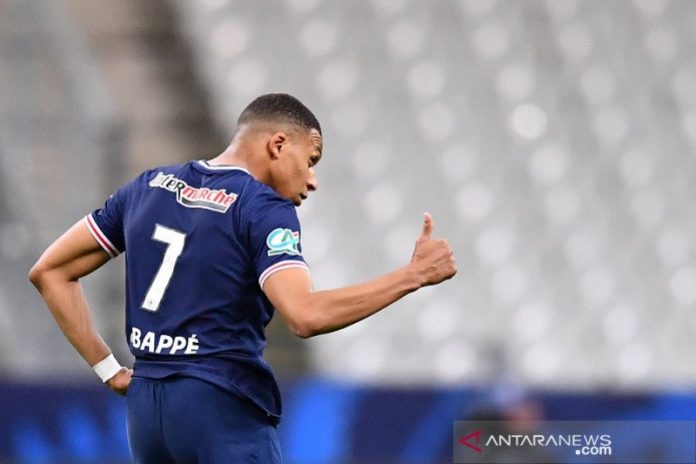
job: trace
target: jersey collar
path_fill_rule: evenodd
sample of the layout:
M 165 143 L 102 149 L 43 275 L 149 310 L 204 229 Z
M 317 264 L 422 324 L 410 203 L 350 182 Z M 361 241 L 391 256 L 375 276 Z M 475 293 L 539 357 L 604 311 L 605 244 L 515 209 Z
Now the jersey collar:
M 206 160 L 199 160 L 198 163 L 201 166 L 207 169 L 217 171 L 231 171 L 238 170 L 246 173 L 251 175 L 247 169 L 240 166 L 228 165 L 213 165 L 209 164 Z

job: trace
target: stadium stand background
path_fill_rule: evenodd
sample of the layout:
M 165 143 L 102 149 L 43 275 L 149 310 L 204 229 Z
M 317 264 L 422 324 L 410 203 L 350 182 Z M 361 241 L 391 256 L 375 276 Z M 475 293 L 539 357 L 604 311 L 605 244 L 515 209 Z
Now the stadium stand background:
M 381 314 L 341 332 L 302 342 L 293 339 L 278 318 L 272 325 L 268 355 L 286 392 L 285 453 L 290 463 L 447 462 L 451 422 L 483 406 L 553 418 L 694 418 L 696 365 L 689 355 L 696 347 L 695 197 L 696 93 L 696 4 L 685 0 L 604 1 L 372 0 L 363 2 L 202 0 L 0 0 L 0 410 L 7 420 L 0 427 L 0 462 L 127 462 L 121 400 L 102 390 L 55 326 L 25 277 L 28 269 L 45 245 L 144 167 L 215 155 L 228 143 L 237 113 L 257 94 L 276 90 L 295 94 L 316 112 L 324 127 L 326 153 L 318 169 L 320 191 L 298 210 L 303 224 L 303 245 L 317 289 L 357 282 L 407 262 L 424 212 L 434 213 L 437 236 L 447 236 L 457 256 L 460 274 L 446 285 L 416 293 Z M 123 333 L 121 260 L 86 281 L 99 326 L 121 360 L 129 359 Z

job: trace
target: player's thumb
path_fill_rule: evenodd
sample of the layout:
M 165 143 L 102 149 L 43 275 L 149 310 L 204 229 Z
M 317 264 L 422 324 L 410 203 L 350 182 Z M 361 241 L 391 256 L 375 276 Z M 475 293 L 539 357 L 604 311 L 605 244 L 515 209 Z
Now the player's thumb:
M 430 213 L 426 212 L 424 215 L 424 221 L 421 235 L 419 238 L 421 241 L 430 239 L 434 224 L 433 223 L 433 219 Z

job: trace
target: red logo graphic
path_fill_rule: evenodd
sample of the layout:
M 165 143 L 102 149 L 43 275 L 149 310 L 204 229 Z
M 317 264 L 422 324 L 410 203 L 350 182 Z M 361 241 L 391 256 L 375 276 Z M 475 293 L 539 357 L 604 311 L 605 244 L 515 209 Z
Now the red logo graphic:
M 479 453 L 483 452 L 482 451 L 482 447 L 476 446 L 480 443 L 482 430 L 478 430 L 474 432 L 459 439 L 459 443 L 470 448 L 471 449 Z M 474 443 L 469 443 L 471 439 Z

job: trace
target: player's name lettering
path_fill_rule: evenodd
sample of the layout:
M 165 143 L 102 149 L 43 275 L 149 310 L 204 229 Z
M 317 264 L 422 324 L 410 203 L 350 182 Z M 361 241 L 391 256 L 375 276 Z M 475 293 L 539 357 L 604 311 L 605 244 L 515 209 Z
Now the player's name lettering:
M 185 207 L 192 208 L 202 208 L 221 213 L 225 213 L 237 198 L 237 194 L 233 193 L 228 193 L 223 189 L 212 190 L 205 188 L 198 188 L 190 186 L 184 181 L 177 178 L 171 174 L 166 174 L 159 172 L 149 183 L 149 187 L 157 187 L 175 193 L 176 197 L 178 203 Z
M 147 331 L 143 337 L 141 329 L 133 327 L 130 336 L 130 343 L 133 348 L 157 354 L 163 353 L 168 354 L 197 354 L 199 347 L 199 342 L 196 333 L 188 337 L 178 336 L 172 336 L 164 334 L 157 334 L 151 331 Z

